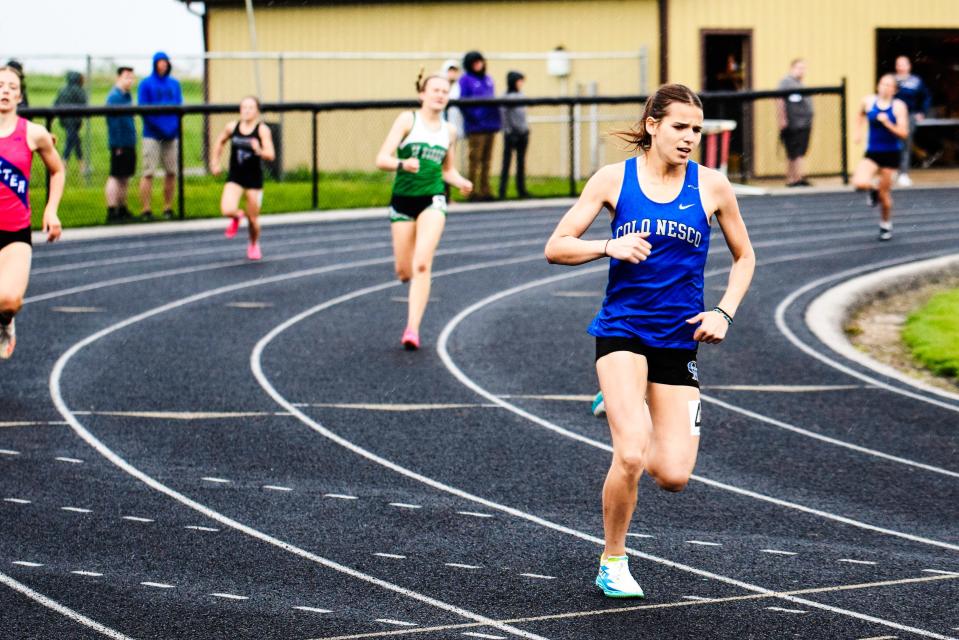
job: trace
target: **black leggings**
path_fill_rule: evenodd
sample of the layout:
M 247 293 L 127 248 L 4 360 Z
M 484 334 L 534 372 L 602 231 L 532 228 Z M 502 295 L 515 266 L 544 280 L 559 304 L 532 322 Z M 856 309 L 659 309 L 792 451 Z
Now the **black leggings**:
M 514 151 L 516 155 L 516 186 L 519 197 L 525 197 L 527 193 L 525 179 L 525 161 L 529 138 L 529 132 L 524 133 L 512 133 L 504 135 L 504 146 L 501 177 L 499 185 L 499 199 L 505 198 L 509 178 L 511 158 Z

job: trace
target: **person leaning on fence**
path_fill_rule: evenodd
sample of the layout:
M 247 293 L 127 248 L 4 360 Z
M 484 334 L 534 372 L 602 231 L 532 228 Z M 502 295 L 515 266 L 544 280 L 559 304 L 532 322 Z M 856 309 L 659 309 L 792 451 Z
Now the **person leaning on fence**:
M 137 134 L 133 116 L 129 114 L 107 117 L 108 139 L 110 158 L 109 176 L 105 186 L 105 195 L 107 206 L 107 223 L 119 222 L 133 218 L 127 206 L 127 194 L 129 179 L 135 173 L 136 161 L 136 138 Z M 106 105 L 111 106 L 132 106 L 131 88 L 136 78 L 132 67 L 118 67 L 116 83 L 106 98 Z
M 172 202 L 177 170 L 177 162 L 180 132 L 178 115 L 172 114 L 143 115 L 143 140 L 142 147 L 143 173 L 140 184 L 140 196 L 142 208 L 141 218 L 148 220 L 153 218 L 151 205 L 153 176 L 161 165 L 164 171 L 163 200 L 164 205 L 163 218 L 173 219 Z M 153 73 L 140 83 L 138 91 L 138 102 L 140 106 L 159 105 L 179 105 L 183 103 L 180 83 L 171 76 L 172 68 L 168 55 L 158 51 L 153 58 Z
M 907 56 L 898 56 L 895 63 L 895 77 L 897 85 L 897 92 L 895 97 L 905 104 L 909 113 L 909 121 L 908 136 L 904 142 L 900 160 L 898 182 L 900 186 L 912 186 L 912 181 L 908 174 L 910 169 L 912 145 L 915 131 L 917 124 L 923 121 L 931 107 L 931 94 L 921 78 L 911 73 L 911 62 Z
M 526 189 L 525 176 L 525 161 L 529 138 L 529 127 L 527 117 L 527 108 L 524 104 L 515 106 L 503 106 L 502 113 L 504 140 L 504 144 L 501 173 L 501 179 L 499 185 L 499 199 L 505 199 L 509 177 L 511 158 L 515 152 L 516 158 L 516 187 L 519 198 L 528 198 L 529 194 Z M 526 77 L 518 71 L 510 71 L 507 75 L 507 98 L 520 98 L 524 97 L 522 90 Z
M 783 99 L 777 99 L 777 113 L 780 131 L 780 138 L 785 148 L 787 157 L 786 187 L 811 186 L 805 176 L 803 161 L 808 149 L 814 112 L 810 96 L 794 93 Z M 792 90 L 801 88 L 806 69 L 806 61 L 800 58 L 792 61 L 789 72 L 779 83 L 778 90 Z
M 66 72 L 66 85 L 59 90 L 54 102 L 54 107 L 65 106 L 86 106 L 88 102 L 87 94 L 83 87 L 83 77 L 81 73 L 74 71 Z M 83 122 L 82 118 L 74 116 L 60 116 L 60 122 L 66 132 L 66 141 L 62 159 L 65 164 L 73 154 L 79 161 L 83 161 L 83 152 L 80 132 Z
M 500 110 L 495 106 L 462 106 L 465 132 L 467 136 L 469 149 L 468 178 L 475 186 L 475 190 L 470 196 L 470 200 L 479 201 L 489 201 L 493 199 L 489 179 L 492 151 L 495 134 L 501 130 Z M 486 72 L 486 60 L 479 51 L 471 51 L 464 56 L 464 73 L 459 80 L 460 97 L 465 100 L 495 97 L 495 82 Z

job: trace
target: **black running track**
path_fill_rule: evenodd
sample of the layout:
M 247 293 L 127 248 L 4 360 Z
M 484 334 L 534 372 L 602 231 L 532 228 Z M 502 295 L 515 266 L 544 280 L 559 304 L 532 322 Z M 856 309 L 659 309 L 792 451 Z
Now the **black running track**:
M 759 258 L 755 281 L 725 344 L 701 348 L 705 423 L 696 475 L 682 494 L 663 493 L 645 478 L 629 542 L 634 572 L 648 593 L 645 601 L 606 600 L 593 586 L 601 545 L 600 489 L 609 460 L 607 427 L 588 410 L 596 383 L 586 326 L 601 300 L 605 263 L 572 268 L 547 265 L 541 250 L 562 211 L 554 209 L 453 214 L 436 258 L 433 296 L 423 328 L 424 350 L 410 354 L 397 346 L 405 318 L 405 289 L 393 281 L 386 220 L 267 228 L 262 263 L 243 261 L 244 245 L 211 232 L 38 246 L 27 304 L 18 319 L 18 353 L 0 367 L 0 635 L 8 639 L 154 638 L 158 639 L 507 638 L 946 638 L 959 636 L 959 402 L 928 395 L 846 361 L 858 377 L 833 367 L 834 356 L 806 327 L 803 310 L 819 293 L 857 273 L 952 252 L 959 247 L 957 191 L 898 192 L 894 241 L 876 242 L 876 214 L 853 194 L 742 198 L 741 203 Z M 721 296 L 730 259 L 720 236 L 714 236 L 707 281 L 707 304 Z M 609 233 L 597 222 L 592 238 Z

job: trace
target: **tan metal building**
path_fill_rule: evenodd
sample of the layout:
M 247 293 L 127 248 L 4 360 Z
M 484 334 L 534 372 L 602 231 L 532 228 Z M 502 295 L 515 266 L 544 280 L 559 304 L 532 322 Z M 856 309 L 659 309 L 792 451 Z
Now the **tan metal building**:
M 847 123 L 853 125 L 860 97 L 873 90 L 880 69 L 891 69 L 893 59 L 899 52 L 940 63 L 948 76 L 949 58 L 959 66 L 959 52 L 945 44 L 959 37 L 959 1 L 929 0 L 911 4 L 897 0 L 812 0 L 790 3 L 761 0 L 577 0 L 368 2 L 304 0 L 255 0 L 254 5 L 258 51 L 272 59 L 208 61 L 208 101 L 227 102 L 256 91 L 256 65 L 263 100 L 312 101 L 414 97 L 413 83 L 420 66 L 437 69 L 445 58 L 476 48 L 489 57 L 488 69 L 502 92 L 507 71 L 515 68 L 525 72 L 527 96 L 550 96 L 595 90 L 604 95 L 638 94 L 663 82 L 682 82 L 697 90 L 728 88 L 773 89 L 787 72 L 791 60 L 800 56 L 808 61 L 807 85 L 838 85 L 844 77 L 848 82 Z M 363 112 L 321 116 L 320 155 L 324 168 L 367 169 L 395 113 Z M 210 54 L 249 51 L 251 39 L 243 0 L 205 0 L 205 47 Z M 530 152 L 530 174 L 561 173 L 564 166 L 564 109 L 530 109 L 534 124 Z M 589 144 L 598 126 L 600 133 L 627 125 L 637 117 L 637 108 L 603 108 L 598 112 L 600 123 L 580 126 L 579 166 L 585 175 L 597 161 L 608 162 L 624 156 L 620 144 L 603 135 L 597 149 Z M 754 174 L 781 175 L 784 157 L 777 141 L 774 102 L 757 103 L 750 113 Z M 835 98 L 818 98 L 809 163 L 815 173 L 836 171 L 839 163 L 839 105 Z M 309 116 L 288 116 L 283 120 L 287 167 L 304 163 L 309 156 Z M 568 78 L 548 74 L 546 55 L 560 45 L 573 56 Z M 849 143 L 850 163 L 863 150 Z

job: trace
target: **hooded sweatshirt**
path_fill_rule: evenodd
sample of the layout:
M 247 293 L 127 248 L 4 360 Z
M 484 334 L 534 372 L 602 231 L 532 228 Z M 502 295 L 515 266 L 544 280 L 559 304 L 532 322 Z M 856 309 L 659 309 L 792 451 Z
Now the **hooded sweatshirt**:
M 504 106 L 502 110 L 503 126 L 504 134 L 525 134 L 529 132 L 529 127 L 527 117 L 527 108 L 524 104 L 519 106 Z M 522 73 L 515 71 L 510 71 L 507 75 L 507 97 L 524 97 L 517 85 L 519 81 L 525 78 Z
M 179 105 L 183 103 L 180 83 L 174 78 L 170 77 L 172 64 L 162 76 L 157 70 L 157 63 L 161 60 L 166 60 L 169 65 L 169 57 L 162 51 L 156 53 L 153 58 L 153 70 L 152 74 L 140 82 L 138 92 L 138 105 Z M 143 137 L 161 140 L 169 140 L 176 139 L 179 135 L 179 124 L 178 117 L 174 114 L 165 114 L 161 115 L 143 115 Z
M 54 102 L 54 106 L 73 105 L 87 105 L 88 100 L 86 92 L 82 87 L 82 76 L 79 72 L 71 71 L 66 73 L 66 84 L 58 93 Z M 61 117 L 60 121 L 65 129 L 78 129 L 82 123 L 81 117 Z
M 493 98 L 495 94 L 495 88 L 493 80 L 486 74 L 485 67 L 479 72 L 474 72 L 471 67 L 478 60 L 486 61 L 478 51 L 470 51 L 464 58 L 464 72 L 459 80 L 460 96 L 462 100 L 485 98 Z M 502 127 L 499 107 L 495 106 L 460 106 L 464 119 L 465 134 L 477 133 L 498 132 Z

